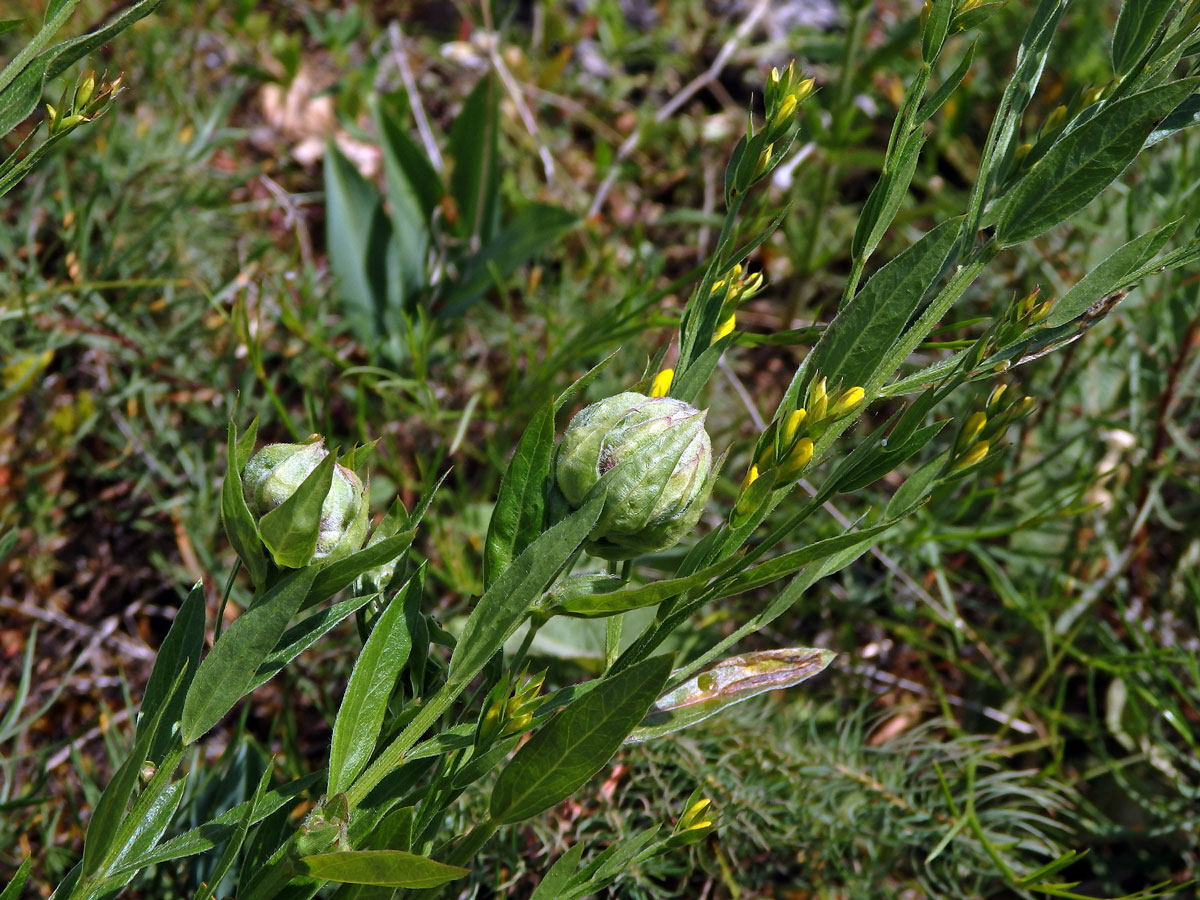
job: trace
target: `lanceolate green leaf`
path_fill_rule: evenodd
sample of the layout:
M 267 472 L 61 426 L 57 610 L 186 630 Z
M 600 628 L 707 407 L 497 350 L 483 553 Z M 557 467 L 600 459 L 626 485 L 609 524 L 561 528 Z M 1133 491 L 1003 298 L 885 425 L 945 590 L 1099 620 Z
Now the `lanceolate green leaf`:
M 0 900 L 19 900 L 31 868 L 31 858 L 26 857 L 2 892 L 0 890 Z M 582 844 L 578 845 L 582 850 Z
M 152 740 L 147 758 L 157 764 L 161 761 L 173 739 L 171 729 L 181 716 L 185 697 L 199 665 L 204 643 L 205 607 L 205 593 L 202 581 L 197 583 L 179 608 L 169 631 L 158 651 L 153 669 L 144 693 L 139 716 L 138 732 L 142 731 L 148 721 L 153 720 L 169 696 L 173 696 L 169 708 L 163 710 L 157 735 Z M 182 671 L 183 679 L 179 690 L 171 695 L 171 685 Z
M 565 707 L 524 745 L 500 775 L 493 790 L 490 806 L 491 819 L 502 824 L 516 823 L 544 811 L 574 793 L 606 764 L 626 737 L 642 719 L 670 676 L 673 653 L 647 659 L 600 683 L 597 687 Z
M 604 617 L 654 605 L 701 586 L 730 569 L 739 561 L 736 555 L 728 559 L 688 576 L 664 580 L 622 590 L 609 591 L 603 590 L 566 597 L 549 608 L 551 612 L 582 618 Z
M 473 238 L 485 246 L 494 236 L 498 218 L 498 147 L 499 119 L 498 108 L 499 86 L 495 77 L 489 73 L 482 77 L 468 96 L 450 131 L 447 149 L 454 162 L 450 185 L 457 207 L 459 232 L 465 237 Z
M 694 676 L 660 697 L 639 726 L 627 737 L 627 743 L 640 743 L 673 733 L 696 724 L 732 706 L 768 691 L 791 687 L 823 671 L 836 656 L 831 650 L 799 648 L 753 652 L 723 660 L 699 675 Z
M 554 407 L 548 404 L 537 412 L 520 439 L 503 479 L 489 525 L 484 552 L 484 583 L 487 588 L 540 532 L 544 514 L 544 491 L 550 473 L 554 434 Z
M 1173 9 L 1182 6 L 1177 0 L 1124 0 L 1116 24 L 1112 41 L 1112 52 L 1113 68 L 1118 76 L 1126 76 L 1150 45 L 1168 13 Z
M 561 900 L 563 890 L 579 867 L 585 845 L 582 841 L 578 841 L 561 854 L 550 869 L 542 878 L 529 900 Z
M 237 437 L 234 422 L 230 420 L 227 431 L 227 463 L 221 501 L 222 519 L 226 533 L 231 545 L 246 566 L 256 588 L 261 588 L 266 580 L 269 563 L 261 543 L 256 525 L 245 501 L 240 473 L 245 463 L 239 452 L 240 442 Z
M 250 690 L 255 689 L 279 672 L 293 659 L 311 646 L 345 619 L 379 596 L 375 593 L 367 593 L 330 606 L 300 621 L 285 632 L 257 669 Z
M 370 570 L 390 563 L 406 552 L 415 538 L 417 529 L 413 528 L 385 538 L 339 560 L 322 566 L 305 601 L 305 609 L 330 598 Z
M 1154 127 L 1200 85 L 1200 78 L 1193 78 L 1144 91 L 1117 102 L 1058 141 L 1009 193 L 1002 203 L 996 227 L 996 239 L 1003 246 L 1009 246 L 1040 235 L 1088 204 L 1131 164 Z
M 424 192 L 440 193 L 437 177 L 419 149 L 415 147 L 396 118 L 376 95 L 370 101 L 373 116 L 380 136 L 390 215 L 395 239 L 399 272 L 404 287 L 403 296 L 409 296 L 424 286 L 427 280 L 426 261 L 430 238 L 428 225 L 431 208 L 426 207 Z M 422 182 L 420 187 L 414 183 L 414 177 Z
M 405 598 L 409 590 L 420 591 L 422 576 L 418 574 L 408 582 L 376 619 L 371 632 L 353 668 L 334 726 L 331 740 L 328 794 L 342 792 L 364 768 L 375 748 L 391 695 L 411 649 L 411 639 L 404 616 Z
M 827 378 L 831 387 L 863 386 L 868 388 L 891 373 L 879 371 L 880 360 L 898 341 L 931 285 L 935 282 L 956 241 L 960 222 L 955 218 L 939 225 L 877 272 L 857 294 L 840 310 L 810 355 L 807 370 Z
M 543 534 L 509 565 L 480 599 L 468 619 L 451 658 L 447 679 L 450 684 L 464 684 L 477 674 L 490 657 L 499 650 L 524 619 L 531 606 L 566 563 L 582 545 L 598 519 L 606 497 L 600 492 L 586 504 Z
M 1095 268 L 1077 282 L 1057 303 L 1045 321 L 1049 327 L 1065 324 L 1083 314 L 1094 304 L 1106 296 L 1127 285 L 1126 279 L 1139 268 L 1155 256 L 1172 236 L 1180 224 L 1176 221 L 1159 227 L 1128 242 L 1120 247 Z
M 209 730 L 254 686 L 257 669 L 277 643 L 289 621 L 298 610 L 316 574 L 315 567 L 306 567 L 287 574 L 227 629 L 200 665 L 187 696 L 182 715 L 183 742 L 191 743 Z
M 855 260 L 865 260 L 873 252 L 897 213 L 911 183 L 924 141 L 924 135 L 918 127 L 902 138 L 894 159 L 889 160 L 889 170 L 882 173 L 867 199 L 853 237 L 851 251 Z
M 398 850 L 364 850 L 327 853 L 304 857 L 300 861 L 308 875 L 328 881 L 411 889 L 434 888 L 468 874 L 469 870 Z

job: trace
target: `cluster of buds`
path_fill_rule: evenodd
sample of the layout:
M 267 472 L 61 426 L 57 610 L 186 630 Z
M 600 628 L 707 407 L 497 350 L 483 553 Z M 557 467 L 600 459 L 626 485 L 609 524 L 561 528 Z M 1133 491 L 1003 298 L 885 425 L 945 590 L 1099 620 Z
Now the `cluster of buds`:
M 753 503 L 747 492 L 762 474 L 772 473 L 774 484 L 787 485 L 799 478 L 813 458 L 815 443 L 833 423 L 855 413 L 861 406 L 865 398 L 865 390 L 859 386 L 850 387 L 833 396 L 828 391 L 827 378 L 821 377 L 811 383 L 807 393 L 806 404 L 776 419 L 763 434 L 756 449 L 755 458 L 743 482 L 735 511 L 740 515 L 745 515 Z
M 1039 302 L 1041 286 L 1037 286 L 1022 298 L 1009 306 L 998 328 L 993 342 L 995 347 L 1004 347 L 1021 338 L 1029 328 L 1041 323 L 1050 313 L 1054 305 L 1053 297 Z
M 948 464 L 947 474 L 958 474 L 981 463 L 1008 427 L 1031 412 L 1036 404 L 1030 396 L 1016 397 L 1005 384 L 1000 384 L 990 394 L 983 409 L 969 415 L 960 428 Z
M 245 501 L 250 512 L 262 530 L 267 517 L 286 513 L 281 508 L 299 492 L 306 481 L 328 455 L 322 438 L 314 434 L 306 443 L 270 444 L 257 451 L 248 461 L 241 474 Z M 291 559 L 285 562 L 280 547 L 288 541 L 288 528 L 272 529 L 274 554 L 278 563 L 294 567 L 315 562 L 337 560 L 361 548 L 367 530 L 368 504 L 365 487 L 355 472 L 340 464 L 335 463 L 329 488 L 321 504 L 319 519 L 316 523 L 315 547 L 305 560 Z M 296 534 L 297 543 L 305 536 Z
M 46 104 L 48 134 L 53 135 L 68 132 L 81 123 L 90 121 L 105 111 L 115 95 L 119 92 L 123 78 L 123 74 L 110 81 L 101 76 L 98 84 L 94 71 L 79 78 L 73 89 L 69 87 L 65 89 L 57 106 Z
M 628 391 L 583 408 L 569 423 L 555 458 L 555 481 L 563 497 L 572 508 L 581 508 L 596 488 L 606 491 L 603 510 L 589 537 L 588 553 L 614 561 L 668 549 L 694 529 L 713 486 L 711 443 L 705 427 L 706 412 L 667 395 L 673 374 L 668 368 L 655 377 L 650 396 Z
M 532 721 L 535 710 L 541 703 L 540 693 L 546 673 L 542 672 L 532 676 L 524 676 L 510 692 L 507 680 L 501 682 L 490 694 L 477 728 L 476 745 L 484 749 L 498 739 L 517 734 L 527 729 Z
M 773 68 L 765 86 L 766 123 L 765 130 L 767 143 L 773 143 L 786 134 L 794 122 L 798 108 L 813 92 L 816 81 L 812 78 L 800 78 L 793 59 L 782 73 L 778 68 Z
M 799 107 L 813 92 L 815 83 L 812 78 L 803 78 L 797 73 L 794 61 L 782 72 L 773 67 L 765 87 L 765 103 L 766 117 L 763 129 L 757 133 L 752 119 L 748 124 L 747 132 L 736 147 L 726 173 L 726 195 L 727 202 L 767 175 L 782 159 L 795 136 Z
M 715 830 L 717 826 L 717 816 L 711 808 L 711 799 L 693 794 L 676 824 L 669 841 L 670 847 L 675 848 L 697 843 Z
M 712 289 L 714 295 L 721 291 L 726 291 L 717 327 L 711 340 L 714 343 L 732 333 L 736 326 L 736 311 L 740 305 L 760 292 L 764 284 L 762 272 L 746 273 L 741 264 L 737 264 L 730 271 L 727 277 L 714 283 Z

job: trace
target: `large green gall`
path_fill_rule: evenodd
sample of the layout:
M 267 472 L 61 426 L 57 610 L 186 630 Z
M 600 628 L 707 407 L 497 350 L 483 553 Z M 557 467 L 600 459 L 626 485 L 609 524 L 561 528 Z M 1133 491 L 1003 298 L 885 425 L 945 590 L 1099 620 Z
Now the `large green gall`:
M 711 492 L 713 481 L 711 443 L 705 428 L 706 413 L 676 399 L 625 392 L 591 405 L 580 411 L 570 422 L 556 454 L 555 475 L 559 490 L 572 508 L 580 508 L 598 484 L 607 494 L 602 514 L 589 537 L 588 552 L 613 561 L 668 549 L 693 531 Z
M 253 455 L 242 471 L 243 492 L 248 508 L 256 521 L 277 508 L 294 495 L 299 487 L 328 454 L 322 438 L 303 443 L 283 443 L 267 445 Z M 315 549 L 310 561 L 314 563 L 340 559 L 360 549 L 366 534 L 368 504 L 365 487 L 354 471 L 336 463 L 329 490 L 322 502 Z

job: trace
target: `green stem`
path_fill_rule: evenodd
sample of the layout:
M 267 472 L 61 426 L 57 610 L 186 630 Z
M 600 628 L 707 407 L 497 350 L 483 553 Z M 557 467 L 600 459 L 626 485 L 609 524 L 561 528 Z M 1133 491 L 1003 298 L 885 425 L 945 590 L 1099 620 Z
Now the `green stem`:
M 544 624 L 544 620 L 539 618 L 535 618 L 530 620 L 528 629 L 517 652 L 514 656 L 509 668 L 511 672 L 518 673 L 523 665 L 527 656 L 528 652 L 539 629 Z

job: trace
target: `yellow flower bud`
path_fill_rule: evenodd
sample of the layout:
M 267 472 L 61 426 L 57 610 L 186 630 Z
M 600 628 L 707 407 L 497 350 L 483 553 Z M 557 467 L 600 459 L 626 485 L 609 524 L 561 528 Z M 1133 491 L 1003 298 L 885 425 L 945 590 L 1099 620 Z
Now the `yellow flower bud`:
M 745 492 L 759 477 L 759 470 L 757 465 L 751 465 L 745 477 L 741 486 L 741 492 Z
M 659 372 L 654 378 L 651 385 L 649 396 L 654 398 L 665 397 L 668 393 L 671 387 L 673 380 L 674 372 L 673 368 L 666 368 Z
M 808 406 L 809 414 L 809 420 L 814 423 L 822 421 L 826 416 L 828 408 L 827 387 L 827 378 L 822 378 L 813 387 L 810 392 L 810 398 Z
M 1000 384 L 990 394 L 985 406 L 987 415 L 992 416 L 997 415 L 1001 407 L 1001 402 L 1007 390 L 1007 384 Z
M 1067 113 L 1067 109 L 1065 105 L 1060 105 L 1050 113 L 1043 125 L 1043 131 L 1048 132 L 1056 130 L 1061 125 L 1065 118 Z
M 782 446 L 786 447 L 791 445 L 798 433 L 800 428 L 806 420 L 807 414 L 805 409 L 801 408 L 788 414 L 784 421 L 781 434 L 782 440 Z
M 755 173 L 755 177 L 757 177 L 766 171 L 772 158 L 773 144 L 767 144 L 760 153 L 756 164 Z
M 811 460 L 814 453 L 814 444 L 810 438 L 804 437 L 799 440 L 790 454 L 782 470 L 781 476 L 785 481 L 797 478 Z
M 734 331 L 736 323 L 736 314 L 730 314 L 727 318 L 722 321 L 714 333 L 713 338 L 714 343 L 730 334 Z
M 968 418 L 961 431 L 955 445 L 957 451 L 961 453 L 976 439 L 987 423 L 987 416 L 982 412 L 975 412 Z
M 829 411 L 829 415 L 836 418 L 849 413 L 859 406 L 862 402 L 865 396 L 865 392 L 862 387 L 856 386 L 845 391 Z
M 973 446 L 969 451 L 958 459 L 951 467 L 950 472 L 955 473 L 962 471 L 978 464 L 987 456 L 990 446 L 987 441 L 981 441 Z

